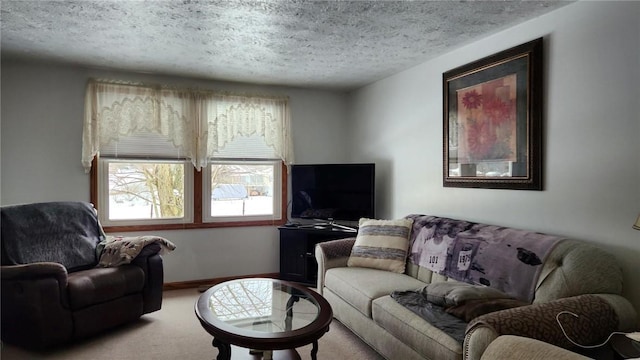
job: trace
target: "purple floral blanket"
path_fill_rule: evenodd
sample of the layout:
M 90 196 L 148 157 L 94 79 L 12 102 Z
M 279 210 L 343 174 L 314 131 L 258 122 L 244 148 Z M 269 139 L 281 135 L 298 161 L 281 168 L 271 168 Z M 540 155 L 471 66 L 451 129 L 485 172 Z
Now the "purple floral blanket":
M 534 296 L 536 284 L 545 259 L 551 251 L 563 238 L 529 231 L 452 219 L 422 215 L 409 215 L 414 221 L 410 242 L 409 257 L 410 262 L 459 281 L 492 287 L 521 300 L 531 302 Z

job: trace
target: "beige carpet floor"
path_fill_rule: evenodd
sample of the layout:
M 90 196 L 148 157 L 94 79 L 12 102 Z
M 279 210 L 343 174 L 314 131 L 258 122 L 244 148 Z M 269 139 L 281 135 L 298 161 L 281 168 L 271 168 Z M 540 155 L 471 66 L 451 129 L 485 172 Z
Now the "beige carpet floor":
M 163 306 L 160 311 L 145 315 L 138 321 L 90 339 L 43 353 L 24 350 L 7 344 L 3 344 L 0 358 L 4 360 L 19 359 L 29 359 L 64 360 L 68 359 L 107 360 L 174 359 L 215 359 L 218 352 L 211 344 L 212 338 L 201 326 L 194 313 L 194 305 L 200 293 L 195 289 L 165 291 Z M 338 321 L 334 320 L 328 333 L 319 340 L 318 360 L 382 360 L 380 356 Z M 311 344 L 297 349 L 303 360 L 310 359 Z

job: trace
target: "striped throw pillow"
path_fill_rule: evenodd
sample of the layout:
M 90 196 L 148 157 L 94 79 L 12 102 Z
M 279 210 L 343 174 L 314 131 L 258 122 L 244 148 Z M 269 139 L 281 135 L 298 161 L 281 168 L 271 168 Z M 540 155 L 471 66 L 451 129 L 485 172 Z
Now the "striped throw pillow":
M 368 219 L 364 218 L 359 220 L 359 227 L 357 237 L 348 261 L 348 267 L 364 267 L 385 270 L 400 273 L 404 273 L 409 240 L 412 227 L 413 219 L 382 220 Z

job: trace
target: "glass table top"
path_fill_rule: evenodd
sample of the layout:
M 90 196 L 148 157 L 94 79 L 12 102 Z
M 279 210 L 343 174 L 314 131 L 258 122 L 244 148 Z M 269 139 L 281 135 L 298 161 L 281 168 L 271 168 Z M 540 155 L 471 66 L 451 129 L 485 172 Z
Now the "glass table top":
M 264 333 L 275 333 L 293 331 L 307 326 L 317 319 L 320 311 L 320 306 L 314 298 L 304 291 L 287 285 L 272 279 L 242 279 L 225 282 L 217 285 L 207 291 L 207 316 L 235 328 Z

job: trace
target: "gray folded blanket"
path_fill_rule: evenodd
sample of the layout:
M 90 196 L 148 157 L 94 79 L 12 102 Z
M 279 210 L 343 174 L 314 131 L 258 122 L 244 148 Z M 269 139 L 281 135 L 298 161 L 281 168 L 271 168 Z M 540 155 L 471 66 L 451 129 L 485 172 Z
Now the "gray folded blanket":
M 441 330 L 462 344 L 464 340 L 465 332 L 468 322 L 481 315 L 505 309 L 527 305 L 527 303 L 514 299 L 498 290 L 489 287 L 457 282 L 437 282 L 431 283 L 416 291 L 395 291 L 391 295 L 396 301 L 421 317 L 435 327 Z

